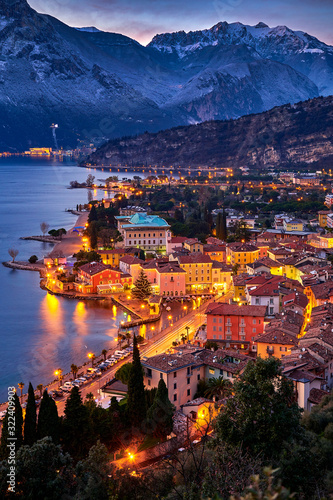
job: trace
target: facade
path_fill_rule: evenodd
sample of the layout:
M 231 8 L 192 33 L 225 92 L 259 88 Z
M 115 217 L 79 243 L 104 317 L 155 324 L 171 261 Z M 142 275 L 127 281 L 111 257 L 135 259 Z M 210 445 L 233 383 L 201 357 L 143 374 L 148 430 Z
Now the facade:
M 167 242 L 170 237 L 171 239 L 170 227 L 165 220 L 157 216 L 147 215 L 146 211 L 141 213 L 137 213 L 131 216 L 117 216 L 118 229 L 124 239 L 122 243 L 125 248 L 134 247 L 142 249 L 146 251 L 153 251 L 166 254 Z
M 207 255 L 214 261 L 225 263 L 226 261 L 226 245 L 224 245 L 208 244 L 203 246 L 203 251 L 204 255 Z
M 135 282 L 139 275 L 141 269 L 141 265 L 144 264 L 144 261 L 136 257 L 128 255 L 126 255 L 120 259 L 119 266 L 120 269 L 123 273 L 130 274 L 132 277 L 133 284 Z
M 250 264 L 259 259 L 259 249 L 254 245 L 250 243 L 236 243 L 229 243 L 226 248 L 227 264 L 233 266 L 237 264 L 239 265 L 238 274 L 246 271 L 247 264 Z
M 171 254 L 173 252 L 178 249 L 182 249 L 184 242 L 189 238 L 178 236 L 172 236 L 170 232 L 170 234 L 167 240 L 166 252 L 167 254 Z
M 327 194 L 325 198 L 325 205 L 329 207 L 330 208 L 332 207 L 333 201 L 333 194 Z
M 85 294 L 108 293 L 114 293 L 118 291 L 122 291 L 127 288 L 130 288 L 132 284 L 132 278 L 130 275 L 123 273 L 118 269 L 114 269 L 102 263 L 93 262 L 84 265 L 79 268 L 77 277 L 74 283 L 74 287 L 76 291 Z
M 203 249 L 204 245 L 196 238 L 190 238 L 192 239 L 187 239 L 184 243 L 184 248 L 188 250 L 192 253 L 196 252 L 199 253 L 203 253 Z
M 249 284 L 246 288 L 246 296 L 248 304 L 254 306 L 263 306 L 267 307 L 267 315 L 273 315 L 279 313 L 280 308 L 279 285 L 281 278 L 275 277 L 268 280 L 263 284 Z
M 263 334 L 255 337 L 255 342 L 256 346 L 257 356 L 264 359 L 272 356 L 276 357 L 280 359 L 287 355 L 291 354 L 291 349 L 297 346 L 298 342 L 297 338 L 291 334 L 289 334 L 286 332 L 276 329 L 276 330 L 263 333 Z
M 197 292 L 202 292 L 211 290 L 212 284 L 212 272 L 213 262 L 208 255 L 204 255 L 199 253 L 191 253 L 190 255 L 177 257 L 178 262 L 180 267 L 186 272 L 186 291 L 194 293 Z
M 137 249 L 133 248 L 134 249 L 127 248 L 129 249 L 121 248 L 117 248 L 113 249 L 99 250 L 98 251 L 102 258 L 102 262 L 107 265 L 111 265 L 113 267 L 119 267 L 120 261 L 120 259 L 126 255 L 130 255 L 134 256 L 137 251 Z
M 283 221 L 283 229 L 287 232 L 299 231 L 303 231 L 303 222 L 299 220 L 295 219 L 285 218 Z
M 327 218 L 328 214 L 331 214 L 331 211 L 329 210 L 318 211 L 319 222 L 319 226 L 323 228 L 325 228 L 327 225 Z
M 159 294 L 163 296 L 182 296 L 186 294 L 186 272 L 175 263 L 169 263 L 156 268 L 157 283 Z
M 246 350 L 252 345 L 254 337 L 263 333 L 266 310 L 266 306 L 241 306 L 222 303 L 212 303 L 207 306 L 206 312 L 207 318 L 207 340 L 218 342 L 222 347 Z

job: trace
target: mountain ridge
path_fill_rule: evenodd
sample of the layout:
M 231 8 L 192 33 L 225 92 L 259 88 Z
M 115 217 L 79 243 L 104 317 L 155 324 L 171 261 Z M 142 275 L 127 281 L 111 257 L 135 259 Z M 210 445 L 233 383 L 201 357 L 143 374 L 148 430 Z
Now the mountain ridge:
M 176 54 L 159 50 L 150 43 L 146 48 L 130 38 L 120 34 L 97 31 L 92 27 L 80 29 L 73 28 L 50 16 L 38 13 L 24 0 L 0 0 L 0 150 L 21 150 L 36 146 L 53 146 L 50 124 L 58 122 L 57 136 L 59 144 L 65 148 L 75 147 L 78 141 L 100 143 L 111 138 L 148 131 L 152 132 L 178 125 L 184 125 L 213 119 L 217 120 L 235 118 L 246 114 L 257 113 L 285 103 L 293 103 L 318 96 L 320 92 L 313 76 L 325 74 L 325 79 L 320 76 L 320 86 L 328 88 L 333 77 L 333 68 L 328 65 L 331 47 L 325 51 L 325 62 L 320 58 L 323 54 L 309 52 L 301 55 L 309 59 L 302 71 L 275 57 L 262 57 L 254 46 L 249 45 L 247 38 L 239 38 L 240 31 L 246 33 L 243 28 L 234 29 L 235 45 L 222 43 L 207 45 L 191 51 L 180 59 Z M 230 37 L 230 25 L 219 23 L 219 29 L 213 27 L 220 38 Z M 324 49 L 321 41 L 313 42 L 319 51 Z M 270 40 L 272 52 L 276 44 L 276 39 Z M 288 37 L 300 37 L 289 30 Z M 301 64 L 295 54 L 294 66 Z M 268 29 L 259 24 L 259 31 Z M 197 39 L 202 32 L 196 32 Z
M 246 166 L 264 170 L 269 167 L 312 164 L 327 159 L 333 163 L 333 95 L 314 99 L 292 105 L 285 105 L 259 114 L 243 116 L 237 120 L 204 122 L 199 124 L 174 128 L 151 134 L 147 133 L 134 137 L 126 137 L 110 141 L 102 146 L 85 161 L 85 165 L 107 166 L 128 165 L 137 166 L 148 165 L 167 168 L 207 167 L 212 168 L 236 168 Z

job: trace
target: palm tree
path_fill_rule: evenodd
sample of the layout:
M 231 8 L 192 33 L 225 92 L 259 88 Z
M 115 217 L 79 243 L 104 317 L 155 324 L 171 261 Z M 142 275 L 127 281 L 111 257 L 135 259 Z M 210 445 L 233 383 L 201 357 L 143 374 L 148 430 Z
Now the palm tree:
M 218 397 L 216 398 L 220 399 L 224 398 L 230 395 L 232 391 L 232 384 L 229 380 L 225 380 L 221 375 L 219 378 L 213 378 L 209 379 L 208 383 L 208 387 L 205 393 L 206 397 L 211 398 Z
M 122 344 L 122 342 L 124 342 L 126 338 L 124 334 L 118 333 L 118 343 L 120 348 Z
M 104 356 L 104 362 L 106 359 L 107 351 L 108 350 L 104 349 L 102 351 L 103 358 Z
M 71 371 L 73 375 L 73 379 L 75 379 L 78 371 L 78 369 L 77 365 L 73 364 L 71 364 Z
M 37 390 L 39 390 L 40 394 L 40 398 L 42 398 L 43 386 L 43 384 L 39 384 L 38 386 L 37 384 Z
M 23 389 L 25 384 L 23 382 L 19 382 L 21 383 L 18 383 L 18 386 L 21 392 L 20 399 L 21 405 L 22 403 Z

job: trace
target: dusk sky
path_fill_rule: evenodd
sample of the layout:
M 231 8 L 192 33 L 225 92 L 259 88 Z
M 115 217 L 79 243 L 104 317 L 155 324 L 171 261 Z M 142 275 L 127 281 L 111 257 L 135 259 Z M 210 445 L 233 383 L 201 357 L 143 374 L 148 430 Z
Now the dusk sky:
M 278 25 L 286 25 L 292 29 L 305 31 L 315 36 L 326 43 L 333 45 L 333 32 L 332 28 L 333 12 L 333 0 L 214 0 L 210 1 L 194 0 L 44 0 L 28 0 L 31 6 L 39 12 L 47 13 L 72 26 L 94 26 L 102 30 L 121 33 L 135 39 L 143 44 L 148 43 L 155 34 L 166 32 L 183 30 L 187 31 L 208 28 L 220 21 L 234 22 L 238 21 L 247 24 L 254 25 L 261 20 L 272 27 Z

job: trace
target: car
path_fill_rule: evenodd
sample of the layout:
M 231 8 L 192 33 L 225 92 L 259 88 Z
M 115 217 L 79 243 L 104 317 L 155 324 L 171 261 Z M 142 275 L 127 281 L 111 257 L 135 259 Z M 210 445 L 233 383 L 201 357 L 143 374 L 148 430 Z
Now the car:
M 98 365 L 98 369 L 102 371 L 105 371 L 107 369 L 107 365 L 104 363 L 100 363 L 102 364 Z
M 63 384 L 66 388 L 67 387 L 71 388 L 73 386 L 73 382 L 72 381 L 68 381 Z
M 102 374 L 101 370 L 97 370 L 95 374 L 98 376 L 101 376 Z
M 60 389 L 61 391 L 66 392 L 70 392 L 71 388 L 67 386 L 61 386 Z
M 88 379 L 84 376 L 80 377 L 76 380 L 78 380 L 82 382 L 82 384 L 86 382 L 87 380 Z
M 107 360 L 103 363 L 109 367 L 112 366 L 113 362 L 114 361 L 110 359 L 108 360 Z
M 53 398 L 57 397 L 61 397 L 63 396 L 63 392 L 60 390 L 53 390 L 52 392 L 52 396 Z
M 79 379 L 75 379 L 74 382 L 74 384 L 79 384 L 80 387 L 83 383 L 83 381 Z

